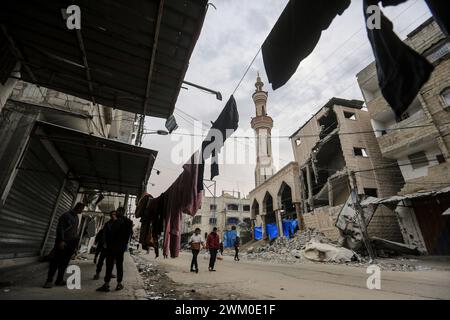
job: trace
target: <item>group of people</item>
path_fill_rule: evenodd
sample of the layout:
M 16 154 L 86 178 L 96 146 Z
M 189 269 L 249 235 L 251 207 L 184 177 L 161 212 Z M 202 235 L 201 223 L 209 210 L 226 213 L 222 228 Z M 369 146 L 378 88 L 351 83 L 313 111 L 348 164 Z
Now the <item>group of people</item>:
M 117 283 L 116 290 L 122 290 L 124 287 L 122 283 L 123 279 L 123 268 L 124 254 L 127 249 L 129 241 L 132 235 L 133 225 L 132 221 L 125 216 L 125 209 L 120 207 L 110 213 L 110 219 L 97 234 L 95 241 L 97 246 L 94 261 L 96 264 L 96 273 L 93 280 L 98 280 L 104 263 L 106 260 L 106 271 L 103 285 L 97 289 L 97 291 L 106 292 L 110 291 L 110 281 L 114 277 L 113 272 L 114 265 L 116 266 L 117 276 Z M 79 220 L 78 215 L 85 209 L 85 204 L 81 203 L 77 203 L 73 209 L 63 214 L 59 219 L 56 232 L 55 244 L 50 262 L 47 278 L 43 288 L 52 288 L 54 275 L 58 272 L 56 280 L 54 284 L 58 286 L 65 286 L 64 274 L 72 256 L 76 253 L 79 242 L 78 230 Z
M 217 228 L 215 226 L 210 234 L 206 236 L 206 244 L 203 239 L 200 228 L 196 228 L 193 234 L 189 240 L 189 244 L 192 252 L 192 259 L 190 269 L 191 272 L 199 273 L 198 262 L 198 256 L 202 248 L 209 250 L 209 254 L 210 256 L 208 270 L 211 272 L 217 271 L 214 269 L 219 249 L 223 256 L 223 242 L 220 241 L 220 237 L 217 232 Z M 239 255 L 240 239 L 238 235 L 234 241 L 234 245 L 235 253 L 234 260 L 239 262 Z M 233 225 L 233 231 L 235 228 Z

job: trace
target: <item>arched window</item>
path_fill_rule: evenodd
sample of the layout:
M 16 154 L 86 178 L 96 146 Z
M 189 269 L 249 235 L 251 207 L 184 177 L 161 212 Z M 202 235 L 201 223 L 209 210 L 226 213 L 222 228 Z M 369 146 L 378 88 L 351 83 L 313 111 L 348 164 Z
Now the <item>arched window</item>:
M 443 100 L 444 104 L 444 107 L 449 107 L 450 105 L 450 87 L 446 87 L 441 93 L 441 96 Z

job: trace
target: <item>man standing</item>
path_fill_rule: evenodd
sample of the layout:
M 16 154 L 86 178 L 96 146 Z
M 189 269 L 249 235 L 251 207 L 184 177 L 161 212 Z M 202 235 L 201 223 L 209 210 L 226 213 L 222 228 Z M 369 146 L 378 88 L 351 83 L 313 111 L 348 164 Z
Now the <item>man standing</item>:
M 100 274 L 106 257 L 105 242 L 105 227 L 103 227 L 97 234 L 96 239 L 95 237 L 95 242 L 97 245 L 94 261 L 94 263 L 97 263 L 96 268 L 96 274 L 95 274 L 93 279 L 97 281 L 100 277 Z M 116 212 L 117 211 L 114 211 L 110 212 L 110 220 L 108 221 L 113 221 L 117 219 Z M 97 257 L 99 255 L 98 263 L 97 260 Z M 116 276 L 112 276 L 113 278 Z
M 105 225 L 105 231 L 106 272 L 104 280 L 105 281 L 104 285 L 97 289 L 97 291 L 108 292 L 110 291 L 109 283 L 112 277 L 112 271 L 115 263 L 117 271 L 117 285 L 116 290 L 122 290 L 123 286 L 122 282 L 123 278 L 123 266 L 124 254 L 127 249 L 128 243 L 132 234 L 133 222 L 125 216 L 125 209 L 121 207 L 116 210 L 117 219 L 108 221 Z
M 198 273 L 198 265 L 197 258 L 201 248 L 204 244 L 204 242 L 200 233 L 202 231 L 198 228 L 196 228 L 194 233 L 191 237 L 189 241 L 189 242 L 192 252 L 193 255 L 191 263 L 190 271 Z
M 85 207 L 85 204 L 81 203 L 77 203 L 73 209 L 60 216 L 57 227 L 56 233 L 55 246 L 53 250 L 53 256 L 50 262 L 46 283 L 44 284 L 44 288 L 52 288 L 53 277 L 58 270 L 58 274 L 54 285 L 61 286 L 65 286 L 66 282 L 64 278 L 65 271 L 69 263 L 72 256 L 75 252 L 77 248 L 79 239 L 78 236 L 78 225 L 79 223 L 78 214 L 81 214 Z
M 239 261 L 240 260 L 239 257 L 240 238 L 241 237 L 237 236 L 236 237 L 234 241 L 234 245 L 235 253 L 234 259 L 235 261 Z
M 214 268 L 215 263 L 217 255 L 220 245 L 220 241 L 219 236 L 217 233 L 217 229 L 218 228 L 214 227 L 212 232 L 208 235 L 207 242 L 207 247 L 209 250 L 210 254 L 209 271 L 216 271 Z

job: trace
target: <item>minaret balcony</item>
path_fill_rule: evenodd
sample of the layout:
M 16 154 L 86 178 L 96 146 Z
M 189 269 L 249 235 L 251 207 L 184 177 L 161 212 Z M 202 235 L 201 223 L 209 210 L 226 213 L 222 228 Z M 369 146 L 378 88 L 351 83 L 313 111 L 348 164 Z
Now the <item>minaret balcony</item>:
M 253 117 L 251 121 L 251 125 L 253 129 L 264 128 L 272 128 L 273 126 L 273 119 L 269 116 L 256 116 L 258 117 Z

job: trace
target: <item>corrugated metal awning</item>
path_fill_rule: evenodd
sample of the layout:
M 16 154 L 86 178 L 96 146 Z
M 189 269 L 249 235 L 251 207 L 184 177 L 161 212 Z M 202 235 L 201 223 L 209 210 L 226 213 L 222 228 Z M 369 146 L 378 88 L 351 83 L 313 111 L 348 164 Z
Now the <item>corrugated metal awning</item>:
M 0 13 L 0 51 L 5 51 L 5 44 L 16 59 L 22 62 L 21 79 L 33 83 L 107 106 L 139 114 L 167 118 L 172 114 L 195 45 L 202 27 L 207 8 L 207 0 L 94 0 L 65 1 L 57 0 L 36 1 L 32 0 L 3 1 Z M 72 4 L 78 5 L 81 10 L 81 30 L 68 30 L 62 11 Z M 16 61 L 0 61 L 0 70 L 8 68 L 6 76 Z M 5 75 L 0 73 L 0 81 Z
M 442 189 L 433 191 L 423 192 L 419 192 L 411 194 L 398 196 L 393 196 L 385 198 L 381 198 L 369 197 L 361 202 L 361 206 L 365 206 L 383 204 L 398 202 L 403 200 L 410 199 L 420 198 L 433 196 L 448 193 L 450 193 L 450 187 L 447 187 Z
M 70 179 L 78 180 L 81 187 L 88 189 L 121 193 L 122 194 L 139 195 L 145 190 L 155 160 L 157 155 L 157 151 L 151 150 L 120 142 L 91 135 L 75 130 L 44 122 L 37 121 L 33 133 L 33 137 L 52 143 L 69 168 Z

